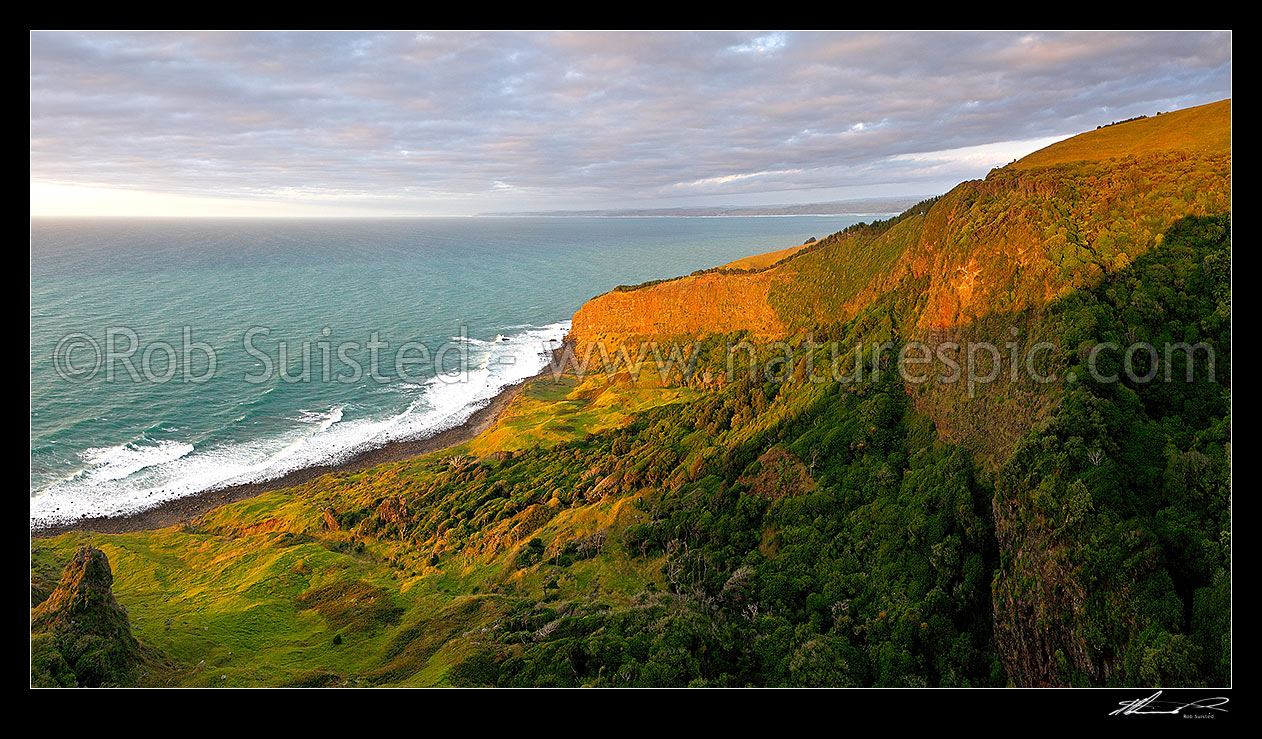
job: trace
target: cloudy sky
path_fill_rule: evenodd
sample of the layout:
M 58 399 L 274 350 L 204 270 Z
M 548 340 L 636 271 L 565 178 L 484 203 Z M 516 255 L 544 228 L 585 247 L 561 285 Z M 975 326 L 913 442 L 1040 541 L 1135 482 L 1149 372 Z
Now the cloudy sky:
M 1230 33 L 1079 34 L 609 33 L 206 33 L 33 33 L 30 38 L 32 213 L 41 214 L 256 215 L 432 215 L 525 210 L 799 203 L 870 197 L 936 194 L 1057 139 L 1112 121 L 1231 97 Z

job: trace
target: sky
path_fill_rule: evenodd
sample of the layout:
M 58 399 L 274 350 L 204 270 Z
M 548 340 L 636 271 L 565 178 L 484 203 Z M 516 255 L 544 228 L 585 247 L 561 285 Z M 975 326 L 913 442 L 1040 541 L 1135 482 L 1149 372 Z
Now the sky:
M 937 194 L 1060 139 L 1107 122 L 1221 100 L 1231 96 L 1231 33 L 835 33 L 821 32 L 607 33 L 187 33 L 33 32 L 30 37 L 31 211 L 33 215 L 223 216 L 330 216 L 457 215 L 517 211 L 785 204 Z

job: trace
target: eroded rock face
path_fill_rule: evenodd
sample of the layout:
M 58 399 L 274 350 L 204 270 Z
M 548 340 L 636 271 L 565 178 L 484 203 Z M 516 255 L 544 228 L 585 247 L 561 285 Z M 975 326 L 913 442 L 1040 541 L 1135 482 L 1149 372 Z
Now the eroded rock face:
M 78 549 L 67 564 L 55 589 L 32 613 L 32 684 L 41 686 L 88 687 L 126 685 L 141 657 L 140 646 L 131 631 L 127 612 L 117 601 L 112 592 L 113 578 L 109 560 L 103 551 L 85 544 Z

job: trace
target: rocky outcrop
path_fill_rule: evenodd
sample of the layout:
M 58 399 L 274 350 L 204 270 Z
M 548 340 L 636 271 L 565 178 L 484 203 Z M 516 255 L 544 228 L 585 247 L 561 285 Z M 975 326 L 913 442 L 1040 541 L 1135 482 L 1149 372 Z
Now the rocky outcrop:
M 103 551 L 85 544 L 77 550 L 65 568 L 56 589 L 32 612 L 32 684 L 37 686 L 84 687 L 118 686 L 128 684 L 142 656 L 140 646 L 131 631 L 127 612 L 116 600 L 112 591 L 113 578 L 109 560 Z

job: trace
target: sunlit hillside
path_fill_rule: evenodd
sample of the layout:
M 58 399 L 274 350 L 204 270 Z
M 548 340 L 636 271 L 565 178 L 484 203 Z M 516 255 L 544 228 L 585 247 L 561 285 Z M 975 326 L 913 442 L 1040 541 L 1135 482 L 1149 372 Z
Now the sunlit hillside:
M 1096 161 L 1131 156 L 1139 157 L 1150 154 L 1175 151 L 1199 154 L 1231 154 L 1231 100 L 1223 101 L 1104 126 L 1057 143 L 1026 156 L 1015 164 L 1016 168 L 1025 169 L 1081 161 Z
M 809 244 L 805 244 L 742 258 L 723 265 L 722 269 L 741 270 L 760 270 L 771 266 L 804 248 Z
M 1042 305 L 1125 267 L 1156 244 L 1160 233 L 1179 217 L 1223 212 L 1230 208 L 1230 100 L 1099 129 L 1048 147 L 981 180 L 963 183 L 933 203 L 919 206 L 889 223 L 849 229 L 796 251 L 770 269 L 750 274 L 729 274 L 722 270 L 611 292 L 585 305 L 574 318 L 574 336 L 579 340 L 633 341 L 641 338 L 743 330 L 763 338 L 783 337 L 828 321 L 846 321 L 881 294 L 895 289 L 924 296 L 924 306 L 913 319 L 920 332 L 962 325 L 990 315 L 1014 313 Z
M 1231 200 L 1230 101 L 1086 132 L 878 223 L 861 224 L 779 256 L 611 292 L 586 303 L 572 321 L 577 349 L 645 339 L 680 340 L 699 347 L 696 367 L 662 378 L 654 361 L 641 370 L 535 378 L 484 435 L 452 449 L 352 473 L 341 473 L 223 507 L 179 527 L 115 535 L 76 533 L 32 541 L 32 606 L 61 603 L 81 543 L 100 547 L 113 567 L 113 590 L 143 651 L 125 639 L 120 653 L 136 665 L 110 679 L 142 685 L 811 686 L 975 686 L 1224 685 L 1230 681 Z M 870 345 L 980 341 L 1002 344 L 1016 336 L 1050 344 L 1042 368 L 1082 379 L 1052 383 L 920 384 L 888 371 L 859 380 L 811 375 L 831 358 L 815 341 L 864 347 L 854 361 L 886 369 Z M 1085 349 L 1101 342 L 1175 342 L 1206 345 L 1218 358 L 1211 368 L 1155 359 L 1186 382 L 1094 381 Z M 36 633 L 33 681 L 76 680 L 59 651 L 75 643 L 73 625 L 56 634 Z M 731 345 L 746 339 L 753 363 L 722 381 Z

